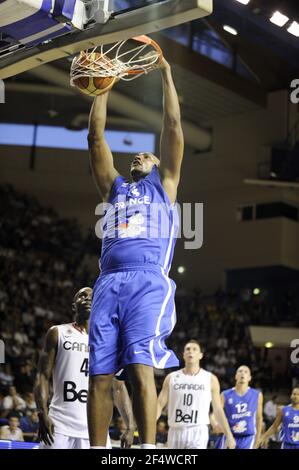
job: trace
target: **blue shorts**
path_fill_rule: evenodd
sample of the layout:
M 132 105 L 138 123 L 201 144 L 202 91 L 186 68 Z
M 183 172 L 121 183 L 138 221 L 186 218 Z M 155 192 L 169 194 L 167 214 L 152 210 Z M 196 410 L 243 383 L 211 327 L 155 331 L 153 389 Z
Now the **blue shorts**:
M 286 449 L 299 450 L 299 444 L 292 444 L 283 442 L 281 448 L 282 449 Z
M 255 435 L 242 436 L 242 437 L 233 435 L 236 442 L 236 449 L 253 449 L 253 448 L 255 441 Z M 223 436 L 218 439 L 215 446 L 216 449 L 225 449 L 226 447 L 226 438 L 224 434 Z
M 89 370 L 90 375 L 107 374 L 115 373 L 129 364 L 137 363 L 163 369 L 178 366 L 179 362 L 174 353 L 166 347 L 165 341 L 172 331 L 176 322 L 176 315 L 174 299 L 175 283 L 163 273 L 160 267 L 147 269 L 134 267 L 133 270 L 125 270 L 101 274 L 94 286 L 89 328 L 90 361 Z

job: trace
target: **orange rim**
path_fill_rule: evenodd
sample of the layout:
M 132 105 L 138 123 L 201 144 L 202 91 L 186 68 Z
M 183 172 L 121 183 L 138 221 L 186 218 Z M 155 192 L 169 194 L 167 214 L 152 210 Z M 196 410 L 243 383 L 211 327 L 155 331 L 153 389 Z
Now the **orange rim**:
M 161 63 L 163 56 L 163 52 L 161 48 L 158 43 L 149 37 L 145 35 L 141 35 L 137 36 L 132 38 L 132 39 L 138 42 L 144 43 L 152 46 L 159 54 L 159 59 L 158 63 Z M 137 69 L 135 70 L 128 70 L 127 73 L 131 75 L 136 75 L 145 73 L 143 69 Z
M 141 35 L 137 36 L 132 38 L 132 39 L 138 42 L 150 45 L 158 52 L 159 56 L 159 58 L 157 63 L 161 64 L 163 57 L 163 52 L 161 48 L 158 43 L 149 37 L 145 35 Z M 89 50 L 85 50 L 80 52 L 76 59 L 76 63 L 80 65 L 79 61 L 83 59 L 83 61 L 89 58 L 90 54 L 88 51 Z M 140 75 L 144 73 L 144 69 L 130 69 L 125 72 L 129 75 Z M 108 57 L 105 57 L 105 53 L 103 56 L 108 63 L 110 61 Z M 100 56 L 98 60 L 103 60 Z

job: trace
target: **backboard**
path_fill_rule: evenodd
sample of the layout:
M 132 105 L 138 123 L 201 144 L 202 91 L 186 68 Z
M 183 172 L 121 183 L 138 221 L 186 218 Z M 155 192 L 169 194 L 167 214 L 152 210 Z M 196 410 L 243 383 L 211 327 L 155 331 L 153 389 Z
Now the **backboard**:
M 90 49 L 103 44 L 109 44 L 143 34 L 148 34 L 212 14 L 213 6 L 213 0 L 18 0 L 18 4 L 24 3 L 24 9 L 16 8 L 16 0 L 0 0 L 0 79 L 4 79 L 18 74 L 43 64 L 73 55 L 84 49 Z M 92 16 L 95 4 L 102 5 L 105 12 L 101 17 L 98 9 L 96 15 Z

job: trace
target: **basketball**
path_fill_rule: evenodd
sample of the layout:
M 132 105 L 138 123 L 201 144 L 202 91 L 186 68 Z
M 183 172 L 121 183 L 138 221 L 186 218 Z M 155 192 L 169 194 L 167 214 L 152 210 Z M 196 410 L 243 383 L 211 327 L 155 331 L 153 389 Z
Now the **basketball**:
M 118 77 L 94 77 L 85 75 L 74 79 L 73 84 L 84 94 L 92 96 L 97 96 L 111 89 Z M 97 53 L 93 53 L 88 56 L 85 52 L 81 52 L 80 56 L 75 59 L 78 65 L 86 68 L 86 69 L 92 76 L 93 69 L 96 69 L 94 62 L 98 61 L 101 57 L 101 54 Z

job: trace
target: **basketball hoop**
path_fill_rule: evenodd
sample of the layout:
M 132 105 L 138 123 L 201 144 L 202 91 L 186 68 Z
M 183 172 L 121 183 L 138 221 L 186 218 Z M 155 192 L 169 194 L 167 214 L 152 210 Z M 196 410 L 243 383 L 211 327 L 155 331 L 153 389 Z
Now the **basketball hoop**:
M 72 86 L 76 86 L 74 81 L 86 77 L 92 78 L 107 77 L 116 77 L 125 81 L 130 81 L 143 75 L 159 67 L 162 60 L 163 54 L 159 45 L 153 40 L 145 35 L 140 35 L 128 40 L 123 40 L 116 43 L 105 52 L 103 45 L 95 48 L 90 51 L 81 51 L 80 55 L 74 58 L 71 66 L 70 77 L 70 82 Z

